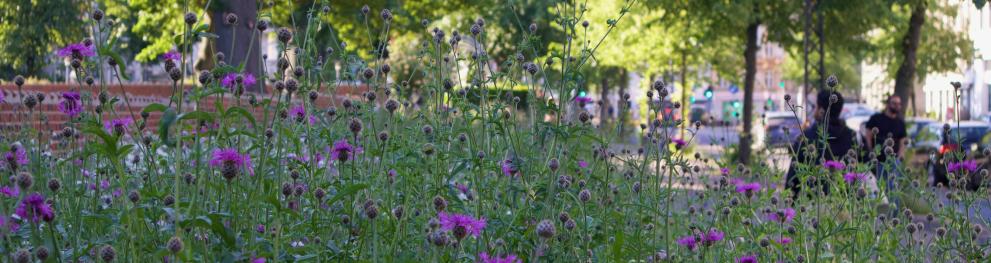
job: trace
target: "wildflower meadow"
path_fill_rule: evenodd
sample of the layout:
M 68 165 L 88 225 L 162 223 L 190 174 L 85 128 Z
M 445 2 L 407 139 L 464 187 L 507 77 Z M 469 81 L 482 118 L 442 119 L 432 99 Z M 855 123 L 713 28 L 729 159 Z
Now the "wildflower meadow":
M 857 143 L 843 152 L 830 151 L 831 130 L 808 135 L 797 129 L 798 143 L 784 146 L 786 168 L 770 160 L 771 150 L 740 151 L 735 145 L 703 142 L 699 131 L 714 123 L 682 118 L 679 85 L 659 77 L 642 80 L 633 93 L 618 92 L 611 119 L 588 107 L 604 103 L 581 89 L 606 57 L 601 50 L 618 46 L 635 57 L 637 47 L 622 48 L 630 33 L 617 28 L 643 22 L 629 17 L 649 3 L 619 0 L 606 19 L 588 21 L 586 14 L 600 7 L 570 0 L 552 4 L 553 20 L 488 19 L 484 16 L 429 17 L 364 5 L 332 20 L 309 19 L 339 8 L 333 1 L 309 1 L 287 22 L 269 13 L 286 3 L 259 3 L 256 21 L 230 14 L 210 17 L 193 3 L 167 7 L 184 10 L 166 19 L 180 25 L 167 50 L 148 64 L 165 72 L 172 91 L 167 103 L 151 103 L 136 110 L 124 89 L 127 71 L 116 29 L 135 26 L 104 14 L 103 4 L 86 4 L 78 28 L 89 35 L 47 52 L 73 76 L 56 97 L 20 95 L 28 80 L 20 75 L 2 83 L 4 108 L 13 111 L 1 121 L 18 127 L 2 130 L 0 170 L 0 257 L 2 262 L 989 262 L 988 217 L 981 216 L 991 198 L 987 177 L 988 150 L 946 154 L 947 185 L 930 185 L 925 169 L 875 157 L 888 149 L 867 149 Z M 229 37 L 212 33 L 212 27 L 249 25 L 249 35 L 233 32 L 232 50 L 260 49 L 259 37 L 274 33 L 274 47 L 262 51 L 275 67 L 256 61 L 228 62 L 235 54 L 215 54 L 206 65 L 193 60 L 195 43 Z M 782 110 L 800 115 L 813 110 L 782 92 Z M 366 40 L 355 45 L 315 30 L 343 30 Z M 831 77 L 816 91 L 839 91 L 844 81 Z M 59 117 L 66 122 L 48 131 L 35 124 Z M 878 167 L 893 167 L 898 175 L 879 179 Z M 387 57 L 384 42 L 393 54 L 412 54 L 403 62 Z M 553 27 L 561 34 L 548 38 L 538 33 Z M 726 137 L 749 133 L 726 127 Z M 44 102 L 54 105 L 55 114 L 40 110 Z M 492 13 L 530 12 L 505 7 Z M 802 186 L 800 192 L 789 189 L 789 179 Z M 749 162 L 739 162 L 738 154 L 751 156 Z M 715 155 L 698 150 L 715 147 Z M 516 38 L 504 35 L 511 26 Z M 843 103 L 835 94 L 829 103 Z

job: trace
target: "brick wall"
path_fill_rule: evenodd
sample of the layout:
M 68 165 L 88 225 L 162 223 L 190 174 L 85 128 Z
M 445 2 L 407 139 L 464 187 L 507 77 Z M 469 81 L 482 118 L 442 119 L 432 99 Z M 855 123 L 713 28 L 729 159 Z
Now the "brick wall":
M 19 89 L 13 85 L 0 85 L 5 98 L 0 105 L 0 129 L 5 131 L 18 130 L 26 125 L 31 125 L 43 132 L 61 130 L 68 117 L 58 110 L 62 92 L 73 90 L 90 96 L 92 102 L 84 102 L 84 106 L 98 104 L 98 95 L 100 90 L 97 86 L 92 88 L 57 84 L 51 85 L 25 85 Z M 169 105 L 169 97 L 173 94 L 172 85 L 140 84 L 123 86 L 123 91 L 130 103 L 130 109 L 124 101 L 120 86 L 111 86 L 108 90 L 109 94 L 123 99 L 116 104 L 115 109 L 120 116 L 130 116 L 129 110 L 133 112 L 136 118 L 140 118 L 139 114 L 147 106 L 154 103 Z M 356 98 L 361 94 L 369 89 L 363 85 L 358 86 L 350 85 L 337 87 L 332 97 L 328 92 L 322 92 L 315 102 L 318 108 L 324 109 L 332 105 L 335 101 L 339 104 L 344 98 Z M 35 96 L 40 93 L 45 97 L 34 109 L 34 117 L 30 118 L 26 117 L 27 109 L 22 102 L 24 97 L 29 95 Z M 259 121 L 262 116 L 263 108 L 247 107 L 248 97 L 246 93 L 241 99 L 240 105 L 249 109 Z M 200 105 L 205 106 L 199 110 L 213 112 L 216 100 L 216 96 L 201 100 Z M 156 127 L 162 113 L 153 113 L 149 119 L 148 127 Z M 225 107 L 229 107 L 238 103 L 229 93 L 223 98 Z M 259 101 L 272 95 L 270 86 L 265 94 L 256 94 Z M 183 111 L 190 111 L 191 105 L 185 102 Z M 88 106 L 85 111 L 92 112 L 94 107 Z M 108 118 L 112 117 L 108 111 L 103 114 Z M 302 98 L 308 94 L 301 94 Z M 39 113 L 42 117 L 39 121 Z

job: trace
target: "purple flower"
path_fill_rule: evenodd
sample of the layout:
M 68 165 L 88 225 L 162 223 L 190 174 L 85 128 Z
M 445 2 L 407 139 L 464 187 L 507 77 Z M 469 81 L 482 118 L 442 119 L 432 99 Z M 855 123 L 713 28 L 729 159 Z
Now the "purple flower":
M 684 236 L 680 238 L 676 241 L 679 245 L 683 246 L 690 250 L 694 251 L 697 246 L 698 242 L 695 235 L 687 235 L 689 236 Z
M 252 257 L 250 262 L 253 263 L 266 263 L 266 259 L 264 257 L 260 257 L 256 258 Z
M 676 149 L 680 149 L 684 147 L 687 143 L 685 140 L 678 138 L 671 139 L 671 141 L 674 145 L 675 145 Z
M 455 186 L 456 190 L 457 189 L 463 194 L 467 195 L 469 192 L 469 188 L 464 184 L 460 183 L 456 183 Z
M 579 167 L 585 169 L 583 168 L 587 168 L 589 164 L 585 161 L 583 160 L 579 160 L 578 163 Z
M 264 233 L 266 229 L 265 225 L 261 224 L 258 224 L 255 228 L 255 230 L 259 233 Z
M 2 186 L 4 187 L 0 187 L 0 194 L 1 194 L 6 197 L 10 198 L 14 198 L 19 196 L 20 195 L 20 191 L 19 187 L 15 186 L 13 187 L 6 186 Z
M 45 201 L 45 197 L 38 193 L 32 193 L 23 199 L 20 205 L 16 208 L 15 213 L 20 218 L 31 221 L 36 223 L 43 219 L 45 222 L 49 222 L 54 219 L 54 209 Z
M 758 263 L 757 258 L 756 256 L 752 255 L 746 255 L 748 256 L 743 256 L 737 259 L 736 262 L 739 263 Z
M 575 101 L 582 104 L 586 104 L 592 102 L 592 100 L 590 97 L 586 96 L 579 96 L 574 98 Z
M 972 173 L 977 171 L 978 167 L 976 160 L 964 160 L 966 161 L 950 163 L 947 167 L 947 172 L 962 172 L 965 170 Z
M 503 257 L 493 256 L 489 256 L 487 253 L 483 252 L 479 254 L 479 258 L 475 263 L 518 263 L 522 262 L 517 256 L 513 254 L 509 254 Z
M 108 132 L 113 133 L 123 134 L 129 126 L 129 125 L 133 123 L 132 119 L 128 117 L 123 117 L 104 122 L 104 127 Z
M 5 100 L 5 96 L 3 91 L 1 89 L 0 92 L 0 103 L 4 102 Z
M 181 55 L 178 51 L 174 50 L 170 50 L 172 51 L 167 52 L 160 57 L 165 60 L 174 60 L 176 61 L 181 60 Z
M 90 57 L 96 55 L 95 49 L 92 45 L 88 46 L 83 43 L 73 43 L 61 49 L 56 54 L 61 57 L 68 57 L 72 56 L 74 58 Z
M 788 237 L 781 237 L 780 239 L 776 240 L 779 244 L 786 245 L 791 243 L 792 241 L 792 239 Z
M 298 122 L 300 122 L 306 119 L 307 119 L 307 112 L 303 105 L 298 105 L 293 107 L 292 107 L 289 112 L 290 117 L 291 117 Z M 315 123 L 316 120 L 315 120 L 314 116 L 310 116 L 309 121 L 311 125 Z
M 832 160 L 829 160 L 825 162 L 824 161 L 823 166 L 824 168 L 832 170 L 840 170 L 845 169 L 846 165 L 841 162 Z
M 247 170 L 249 174 L 254 175 L 250 155 L 245 153 L 245 154 L 240 153 L 236 148 L 228 148 L 226 149 L 218 149 L 213 152 L 213 156 L 209 164 L 214 167 L 220 167 L 225 178 L 232 179 L 235 174 L 242 169 Z
M 346 139 L 342 139 L 335 142 L 333 146 L 330 150 L 330 155 L 331 159 L 337 160 L 343 162 L 353 159 L 355 154 L 362 152 L 362 148 L 351 145 Z
M 455 230 L 457 228 L 461 228 L 469 234 L 475 237 L 479 237 L 486 225 L 486 221 L 483 217 L 477 219 L 471 216 L 462 214 L 449 214 L 443 211 L 438 213 L 438 219 L 440 222 L 441 229 L 447 231 Z
M 760 191 L 762 187 L 760 183 L 755 182 L 751 183 L 744 183 L 742 182 L 738 184 L 737 183 L 736 190 L 739 194 L 740 193 L 748 194 L 749 195 Z
M 706 232 L 702 238 L 703 244 L 707 246 L 711 246 L 712 245 L 716 242 L 723 240 L 724 236 L 725 236 L 724 233 L 720 231 L 715 229 L 712 229 L 707 232 Z
M 772 221 L 775 221 L 785 223 L 791 222 L 794 217 L 795 217 L 796 213 L 794 209 L 789 207 L 790 208 L 785 208 L 776 212 L 772 212 L 767 214 L 767 218 Z
M 18 231 L 16 230 L 19 229 L 19 225 L 15 222 L 6 216 L 4 215 L 0 215 L 0 237 L 3 237 L 5 232 L 7 232 L 3 230 L 5 229 L 10 232 Z
M 26 152 L 23 147 L 17 145 L 13 145 L 10 150 L 3 155 L 5 159 L 10 165 L 15 166 L 22 166 L 28 164 L 29 160 L 27 158 Z
M 67 91 L 69 92 L 63 92 L 62 95 L 63 100 L 58 104 L 58 110 L 67 115 L 71 118 L 75 117 L 82 112 L 82 105 L 80 101 L 82 96 L 77 92 Z
M 519 174 L 519 170 L 517 166 L 513 164 L 512 160 L 506 159 L 508 160 L 503 160 L 501 167 L 502 171 L 505 176 L 509 176 L 511 177 L 516 175 Z
M 728 176 L 730 173 L 730 169 L 725 167 L 721 168 L 720 169 L 720 173 L 724 176 Z
M 861 173 L 849 172 L 843 175 L 844 182 L 845 181 L 849 184 L 853 184 L 859 182 L 860 182 L 866 179 L 866 174 Z
M 221 83 L 223 86 L 233 91 L 237 84 L 237 78 L 240 74 L 232 72 L 227 74 L 222 78 Z M 251 86 L 255 84 L 256 80 L 254 76 L 250 73 L 244 73 L 240 75 L 242 78 L 242 86 Z

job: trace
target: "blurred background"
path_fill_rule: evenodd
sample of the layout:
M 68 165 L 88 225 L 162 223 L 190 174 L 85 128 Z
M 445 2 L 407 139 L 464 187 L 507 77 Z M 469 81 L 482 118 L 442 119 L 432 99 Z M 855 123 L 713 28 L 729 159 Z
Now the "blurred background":
M 719 147 L 742 144 L 740 158 L 747 159 L 751 150 L 787 145 L 808 122 L 809 99 L 825 85 L 827 75 L 835 75 L 847 100 L 843 115 L 852 129 L 859 130 L 866 117 L 883 109 L 885 97 L 893 94 L 903 98 L 914 147 L 933 147 L 934 137 L 924 135 L 948 122 L 967 121 L 975 126 L 977 137 L 987 136 L 991 116 L 991 14 L 985 0 L 825 0 L 657 1 L 588 0 L 579 21 L 560 21 L 563 4 L 540 0 L 410 1 L 372 0 L 368 1 L 162 0 L 4 0 L 0 2 L 0 77 L 6 100 L 1 109 L 8 111 L 26 94 L 43 93 L 55 97 L 60 90 L 79 82 L 67 59 L 54 54 L 60 48 L 95 36 L 106 37 L 121 59 L 126 91 L 135 97 L 139 106 L 168 99 L 171 81 L 163 68 L 161 55 L 176 48 L 175 41 L 184 32 L 183 14 L 194 11 L 210 28 L 191 49 L 191 61 L 183 66 L 194 72 L 215 67 L 217 53 L 224 53 L 229 65 L 247 61 L 245 70 L 257 74 L 276 67 L 278 48 L 275 28 L 290 27 L 298 34 L 314 34 L 315 57 L 336 57 L 321 70 L 327 79 L 347 79 L 359 69 L 347 61 L 388 60 L 396 74 L 387 81 L 418 83 L 422 75 L 415 74 L 416 65 L 423 62 L 420 46 L 439 30 L 452 34 L 461 30 L 462 43 L 483 43 L 494 71 L 511 69 L 510 61 L 519 54 L 541 66 L 545 73 L 537 82 L 560 78 L 559 64 L 569 51 L 595 50 L 595 57 L 579 73 L 574 96 L 589 97 L 595 102 L 586 106 L 597 124 L 616 123 L 632 127 L 665 116 L 706 125 L 694 135 L 700 145 Z M 662 100 L 645 94 L 654 80 L 664 80 L 672 93 Z M 479 19 L 484 19 L 485 33 L 477 40 L 467 31 Z M 378 14 L 386 7 L 395 15 L 387 31 Z M 648 107 L 653 100 L 665 108 L 661 115 L 648 117 Z M 99 26 L 88 22 L 99 8 L 108 22 Z M 15 74 L 29 78 L 24 90 L 10 83 Z M 262 20 L 270 22 L 270 29 L 259 33 L 254 27 Z M 235 13 L 239 20 L 232 24 L 222 20 Z M 566 35 L 580 35 L 567 46 Z M 365 4 L 372 10 L 366 16 L 360 11 Z M 527 79 L 513 90 L 526 90 Z M 547 91 L 545 95 L 560 99 L 562 95 Z M 469 44 L 464 45 L 465 52 L 475 52 Z M 624 105 L 623 97 L 628 95 L 632 103 Z M 949 83 L 961 82 L 959 90 Z M 56 99 L 41 102 L 55 105 Z M 633 144 L 639 136 L 629 136 Z

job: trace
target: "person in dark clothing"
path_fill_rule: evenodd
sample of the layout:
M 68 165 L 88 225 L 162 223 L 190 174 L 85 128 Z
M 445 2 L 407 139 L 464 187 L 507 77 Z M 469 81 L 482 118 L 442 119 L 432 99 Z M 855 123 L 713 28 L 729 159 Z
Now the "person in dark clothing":
M 902 102 L 900 97 L 891 94 L 886 101 L 886 106 L 885 111 L 872 115 L 866 123 L 866 129 L 864 139 L 867 149 L 870 153 L 866 161 L 871 161 L 870 156 L 876 156 L 877 162 L 875 174 L 877 174 L 879 179 L 884 180 L 891 188 L 893 177 L 888 175 L 895 174 L 897 177 L 897 168 L 900 164 L 900 160 L 904 155 L 905 147 L 907 143 L 907 131 L 905 122 L 900 115 L 902 108 Z
M 836 91 L 821 91 L 817 96 L 815 108 L 813 112 L 815 123 L 806 129 L 792 147 L 792 160 L 786 178 L 786 185 L 793 193 L 796 199 L 802 188 L 802 178 L 796 175 L 797 165 L 800 163 L 822 167 L 823 161 L 839 161 L 853 146 L 854 132 L 845 126 L 845 122 L 840 117 L 844 102 L 842 95 Z M 828 194 L 829 190 L 827 185 L 817 183 L 818 180 L 827 178 L 816 178 L 815 180 L 807 179 L 805 185 L 812 187 L 820 184 L 823 193 Z

